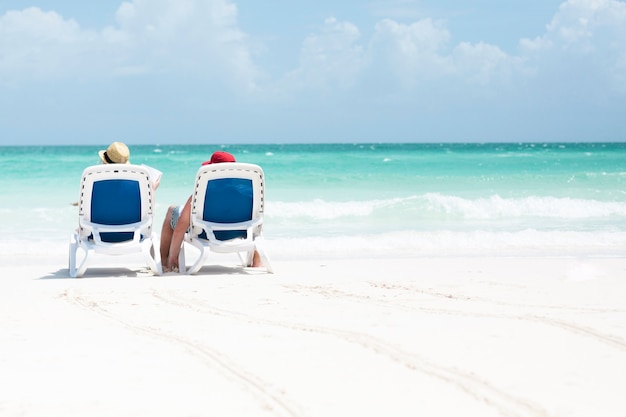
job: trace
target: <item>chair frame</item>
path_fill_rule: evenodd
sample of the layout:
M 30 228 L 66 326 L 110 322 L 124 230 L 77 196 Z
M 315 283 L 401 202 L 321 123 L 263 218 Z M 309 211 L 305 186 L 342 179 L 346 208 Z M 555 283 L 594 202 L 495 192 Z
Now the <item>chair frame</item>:
M 265 179 L 263 170 L 258 165 L 245 163 L 224 163 L 210 164 L 203 166 L 197 172 L 194 184 L 194 192 L 192 196 L 190 227 L 185 236 L 179 258 L 179 265 L 181 273 L 196 274 L 206 262 L 211 252 L 220 253 L 237 253 L 244 267 L 251 266 L 254 252 L 257 251 L 268 273 L 274 273 L 269 257 L 265 251 L 262 230 L 264 219 L 265 189 Z M 249 221 L 234 223 L 216 223 L 203 220 L 204 202 L 209 181 L 219 179 L 248 179 L 252 181 L 253 196 L 252 217 Z M 215 237 L 214 231 L 234 231 L 237 230 L 246 230 L 246 237 L 235 238 L 228 240 L 220 240 Z M 197 260 L 188 268 L 186 267 L 185 242 L 200 250 L 200 254 Z M 204 231 L 207 239 L 198 236 Z
M 93 253 L 109 255 L 124 255 L 132 253 L 141 252 L 148 267 L 158 275 L 162 274 L 159 248 L 155 245 L 159 241 L 153 230 L 154 193 L 147 168 L 142 166 L 127 164 L 103 164 L 89 167 L 82 171 L 79 202 L 78 229 L 70 235 L 69 254 L 69 275 L 74 278 L 83 276 Z M 141 221 L 120 225 L 109 225 L 92 222 L 91 216 L 93 187 L 96 182 L 106 180 L 126 180 L 137 181 L 139 185 L 141 208 Z M 133 239 L 120 242 L 107 242 L 102 240 L 100 233 L 110 233 L 133 232 Z M 80 248 L 84 253 L 84 258 L 77 266 L 77 253 Z

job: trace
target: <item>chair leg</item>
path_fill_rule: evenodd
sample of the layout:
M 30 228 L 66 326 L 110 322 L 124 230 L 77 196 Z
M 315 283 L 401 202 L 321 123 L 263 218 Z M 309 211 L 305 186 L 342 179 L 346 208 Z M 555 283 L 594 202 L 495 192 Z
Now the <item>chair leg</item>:
M 69 259 L 69 273 L 70 277 L 75 278 L 79 278 L 83 276 L 87 268 L 87 263 L 89 252 L 88 248 L 83 247 L 79 241 L 79 238 L 77 234 L 72 234 L 70 238 Z M 82 249 L 84 252 L 84 257 L 77 267 L 77 254 L 79 249 Z
M 242 255 L 242 251 L 237 253 L 241 262 L 244 267 L 251 267 L 253 264 L 254 254 L 254 250 L 252 250 L 245 253 L 245 257 Z
M 155 244 L 153 239 L 145 239 L 142 243 L 141 247 L 143 256 L 146 263 L 151 270 L 158 275 L 162 275 L 162 271 L 160 263 L 160 253 L 156 249 Z
M 80 264 L 76 269 L 76 278 L 79 278 L 83 276 L 86 271 L 87 267 L 87 262 L 89 254 L 89 252 L 87 248 L 83 248 L 78 244 L 77 249 L 81 248 L 85 251 L 84 252 L 84 258 Z M 76 253 L 78 252 L 77 250 Z
M 179 273 L 182 274 L 187 274 L 186 265 L 185 242 L 184 244 L 184 242 L 181 244 L 181 248 L 179 254 L 179 260 L 178 258 L 179 264 Z
M 69 249 L 68 258 L 68 264 L 69 276 L 76 279 L 76 258 L 77 244 L 75 236 L 72 234 L 70 237 Z
M 153 261 L 154 260 L 156 268 L 156 271 L 159 276 L 163 275 L 162 264 L 162 262 L 160 254 L 160 249 L 155 242 L 159 242 L 159 238 L 156 235 L 153 239 L 151 251 Z
M 186 272 L 188 274 L 194 274 L 199 271 L 206 261 L 209 256 L 211 251 L 208 247 L 203 246 L 199 248 L 201 252 L 200 251 L 200 255 L 196 261 Z

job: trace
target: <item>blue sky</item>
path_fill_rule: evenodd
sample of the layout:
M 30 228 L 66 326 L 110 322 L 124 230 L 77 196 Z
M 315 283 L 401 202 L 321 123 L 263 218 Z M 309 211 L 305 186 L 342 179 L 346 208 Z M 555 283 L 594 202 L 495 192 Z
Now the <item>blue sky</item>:
M 0 145 L 31 144 L 105 144 L 117 139 L 132 144 L 203 143 L 393 142 L 626 141 L 626 2 L 614 0 L 526 0 L 488 1 L 382 0 L 364 1 L 152 0 L 79 2 L 58 0 L 0 0 Z

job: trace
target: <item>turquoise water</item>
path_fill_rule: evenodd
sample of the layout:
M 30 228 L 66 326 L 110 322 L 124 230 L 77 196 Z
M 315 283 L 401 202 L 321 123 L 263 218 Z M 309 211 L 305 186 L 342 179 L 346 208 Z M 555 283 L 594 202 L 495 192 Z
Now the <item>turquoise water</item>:
M 423 254 L 472 253 L 590 253 L 614 255 L 626 253 L 626 143 L 567 144 L 348 144 L 272 145 L 180 145 L 130 146 L 132 163 L 151 165 L 164 173 L 157 195 L 157 225 L 161 222 L 169 204 L 182 204 L 191 192 L 194 175 L 202 161 L 207 160 L 215 149 L 226 149 L 240 161 L 259 164 L 266 173 L 267 195 L 265 237 L 278 256 L 317 256 L 361 254 L 410 256 Z M 0 147 L 0 170 L 4 184 L 0 199 L 2 235 L 0 241 L 14 241 L 36 232 L 52 240 L 65 241 L 76 222 L 76 208 L 70 204 L 77 199 L 80 174 L 85 166 L 99 163 L 97 151 L 105 146 Z

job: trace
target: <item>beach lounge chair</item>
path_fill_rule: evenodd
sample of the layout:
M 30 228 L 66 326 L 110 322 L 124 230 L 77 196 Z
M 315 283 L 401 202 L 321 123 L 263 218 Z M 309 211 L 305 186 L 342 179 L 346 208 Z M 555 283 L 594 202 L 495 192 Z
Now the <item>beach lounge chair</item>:
M 262 234 L 265 192 L 265 183 L 263 170 L 258 165 L 243 163 L 231 162 L 205 165 L 197 171 L 192 198 L 190 227 L 186 234 L 179 258 L 180 271 L 192 274 L 197 273 L 205 263 L 211 252 L 218 253 L 237 253 L 244 266 L 251 266 L 254 250 L 258 252 L 267 272 L 273 272 L 270 260 L 265 251 Z M 189 244 L 201 251 L 198 258 L 187 270 L 186 265 L 185 244 Z
M 156 238 L 153 232 L 153 217 L 154 195 L 149 178 L 148 168 L 130 164 L 105 164 L 88 167 L 84 170 L 81 179 L 79 200 L 78 204 L 79 216 L 78 229 L 70 235 L 69 254 L 69 276 L 74 277 L 81 277 L 87 269 L 87 261 L 93 253 L 112 255 L 124 255 L 137 252 L 142 252 L 146 263 L 154 273 L 161 275 L 161 264 L 159 250 L 155 246 Z M 80 248 L 85 254 L 77 267 L 77 253 Z

